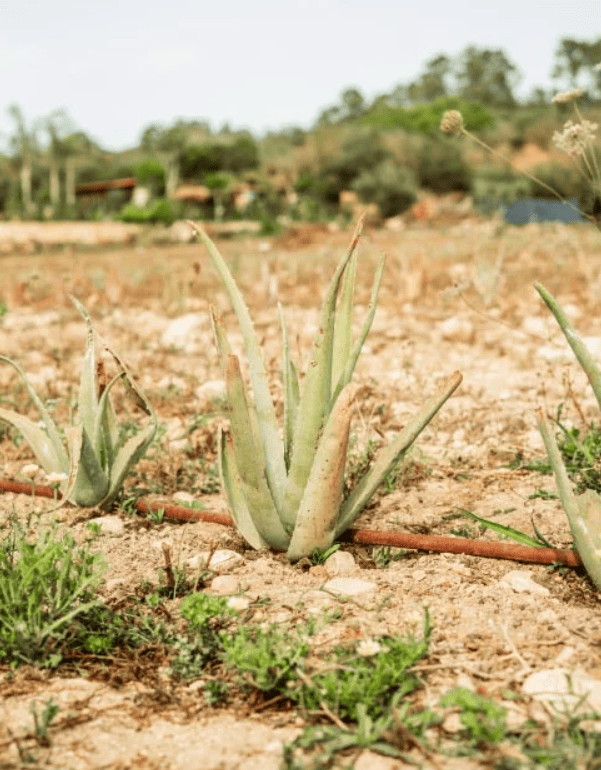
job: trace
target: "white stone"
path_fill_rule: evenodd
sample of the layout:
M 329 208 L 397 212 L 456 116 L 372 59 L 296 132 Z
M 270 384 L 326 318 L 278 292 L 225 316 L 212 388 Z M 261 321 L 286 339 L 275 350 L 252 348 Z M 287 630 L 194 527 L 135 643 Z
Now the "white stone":
M 121 536 L 125 530 L 124 522 L 117 516 L 113 515 L 107 515 L 102 517 L 94 519 L 93 523 L 99 526 L 102 534 L 113 537 Z
M 219 379 L 206 381 L 195 390 L 195 394 L 199 401 L 203 403 L 209 403 L 218 400 L 224 399 L 226 396 L 226 386 L 224 381 Z
M 568 713 L 594 711 L 601 714 L 601 680 L 597 679 L 578 669 L 571 671 L 564 668 L 540 670 L 527 677 L 523 684 L 523 692 L 537 700 L 545 702 L 558 711 L 558 714 Z
M 239 581 L 233 575 L 219 575 L 211 581 L 210 586 L 212 590 L 221 595 L 230 595 L 238 592 L 240 587 Z
M 165 347 L 185 348 L 192 343 L 198 341 L 200 334 L 206 330 L 207 321 L 200 313 L 190 313 L 178 317 L 172 320 L 168 325 L 164 331 L 161 338 L 162 345 Z
M 226 549 L 223 549 L 214 551 L 209 563 L 208 568 L 219 573 L 228 571 L 242 565 L 244 561 L 241 555 L 234 551 Z M 186 565 L 192 569 L 197 569 L 206 565 L 207 554 L 199 554 L 186 561 Z
M 500 581 L 501 586 L 509 586 L 513 591 L 521 593 L 529 593 L 544 596 L 550 595 L 550 591 L 545 587 L 540 585 L 533 580 L 531 575 L 528 571 L 522 570 L 513 570 L 505 575 Z
M 454 317 L 450 317 L 438 325 L 438 330 L 442 339 L 459 342 L 470 343 L 474 341 L 475 331 L 473 324 L 467 320 Z
M 376 584 L 371 582 L 356 578 L 339 577 L 326 582 L 323 587 L 326 590 L 336 594 L 345 595 L 357 595 L 370 592 L 377 588 Z
M 336 551 L 325 561 L 324 566 L 326 572 L 329 577 L 348 575 L 356 571 L 357 567 L 353 556 L 351 553 L 343 551 Z

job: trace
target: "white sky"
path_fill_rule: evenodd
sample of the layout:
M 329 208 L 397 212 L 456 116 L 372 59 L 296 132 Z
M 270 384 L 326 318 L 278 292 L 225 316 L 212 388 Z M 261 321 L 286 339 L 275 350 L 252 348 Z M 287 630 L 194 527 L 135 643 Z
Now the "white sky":
M 206 119 L 214 130 L 228 121 L 233 128 L 247 128 L 257 134 L 291 125 L 310 127 L 322 109 L 337 102 L 342 89 L 353 85 L 369 98 L 417 78 L 427 60 L 442 52 L 454 57 L 468 45 L 503 49 L 524 75 L 516 94 L 525 95 L 535 86 L 550 87 L 555 48 L 562 37 L 592 41 L 601 37 L 601 0 L 511 0 L 480 2 L 473 0 L 309 0 L 193 0 L 98 0 L 0 0 L 0 146 L 13 127 L 5 108 L 17 102 L 30 122 L 63 106 L 79 127 L 108 149 L 117 150 L 136 145 L 142 129 L 151 122 L 171 123 L 177 117 Z

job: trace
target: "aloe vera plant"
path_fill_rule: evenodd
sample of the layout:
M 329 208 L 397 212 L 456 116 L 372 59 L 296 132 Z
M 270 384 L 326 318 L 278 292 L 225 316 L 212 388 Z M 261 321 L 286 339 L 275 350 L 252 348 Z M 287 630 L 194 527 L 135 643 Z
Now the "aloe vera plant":
M 538 411 L 538 426 L 544 442 L 550 464 L 554 474 L 560 499 L 569 521 L 571 531 L 575 546 L 589 575 L 597 587 L 601 590 L 601 495 L 590 489 L 579 495 L 574 494 L 555 436 L 543 411 Z M 601 369 L 579 335 L 570 323 L 564 311 L 551 294 L 541 284 L 536 283 L 535 288 L 553 314 L 590 383 L 597 401 L 601 410 Z
M 351 381 L 357 360 L 373 321 L 384 263 L 382 258 L 375 272 L 369 308 L 358 338 L 353 342 L 351 336 L 357 244 L 360 236 L 360 224 L 355 232 L 349 250 L 339 263 L 327 291 L 301 389 L 300 378 L 291 359 L 283 311 L 279 307 L 282 332 L 284 409 L 282 435 L 278 426 L 275 407 L 269 392 L 267 371 L 247 306 L 225 262 L 212 241 L 202 230 L 190 223 L 207 249 L 213 263 L 220 276 L 236 315 L 246 351 L 252 389 L 252 400 L 241 376 L 239 358 L 232 354 L 223 326 L 213 313 L 213 327 L 225 377 L 231 430 L 221 433 L 219 443 L 219 463 L 221 479 L 238 529 L 250 545 L 256 548 L 269 547 L 286 552 L 291 562 L 307 556 L 317 549 L 324 551 L 353 523 L 389 472 L 461 382 L 461 374 L 456 372 L 446 380 L 388 447 L 381 451 L 368 471 L 344 500 L 344 474 L 355 391 Z
M 65 430 L 66 442 L 62 439 L 59 429 L 19 365 L 7 357 L 0 355 L 0 361 L 10 365 L 17 372 L 40 415 L 42 421 L 38 423 L 14 411 L 0 408 L 0 418 L 20 431 L 34 453 L 38 462 L 47 474 L 59 474 L 65 477 L 59 488 L 63 498 L 81 507 L 100 506 L 106 508 L 113 502 L 130 470 L 146 452 L 156 433 L 157 427 L 156 415 L 146 397 L 135 383 L 121 359 L 112 350 L 108 350 L 122 371 L 107 383 L 100 383 L 95 335 L 90 317 L 84 307 L 76 299 L 71 298 L 87 325 L 86 347 L 80 384 L 76 420 Z M 123 381 L 137 404 L 151 419 L 135 436 L 122 440 L 110 396 L 111 390 L 118 381 Z

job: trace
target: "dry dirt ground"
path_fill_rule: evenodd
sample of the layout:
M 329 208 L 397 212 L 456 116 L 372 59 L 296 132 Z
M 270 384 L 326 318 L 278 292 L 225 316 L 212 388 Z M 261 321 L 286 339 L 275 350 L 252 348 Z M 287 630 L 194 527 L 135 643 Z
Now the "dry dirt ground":
M 494 221 L 468 222 L 443 229 L 414 226 L 400 232 L 368 231 L 360 244 L 357 326 L 365 311 L 373 269 L 382 251 L 388 255 L 377 314 L 355 374 L 361 389 L 353 425 L 353 454 L 359 458 L 370 440 L 381 444 L 394 435 L 442 378 L 460 369 L 465 381 L 419 439 L 396 488 L 377 499 L 356 523 L 363 528 L 497 538 L 457 512 L 464 509 L 533 534 L 533 524 L 558 547 L 571 546 L 568 524 L 557 500 L 534 493 L 555 488 L 551 478 L 518 465 L 544 455 L 534 416 L 538 406 L 554 416 L 562 403 L 564 421 L 584 429 L 599 418 L 593 396 L 532 283 L 539 279 L 558 297 L 583 335 L 601 352 L 601 234 L 591 227 L 548 224 L 511 228 Z M 375 564 L 372 548 L 344 545 L 355 559 L 345 575 L 371 583 L 366 592 L 346 598 L 322 589 L 334 571 L 323 566 L 289 565 L 279 554 L 251 552 L 233 530 L 216 524 L 152 522 L 122 511 L 107 520 L 100 512 L 65 508 L 53 513 L 51 502 L 2 493 L 0 515 L 3 525 L 15 514 L 35 529 L 58 519 L 80 543 L 89 536 L 88 521 L 101 521 L 101 532 L 94 547 L 105 553 L 110 568 L 100 593 L 109 602 L 135 592 L 143 581 L 158 583 L 166 543 L 179 567 L 213 548 L 235 550 L 240 558 L 224 568 L 232 579 L 224 588 L 249 599 L 249 621 L 297 622 L 308 614 L 338 608 L 341 617 L 322 631 L 320 645 L 399 632 L 420 634 L 425 606 L 435 627 L 428 656 L 417 666 L 425 680 L 425 702 L 436 703 L 442 694 L 459 683 L 505 703 L 513 720 L 550 718 L 524 691 L 524 683 L 537 671 L 559 668 L 601 680 L 601 607 L 598 594 L 583 572 L 460 555 L 412 552 L 384 568 Z M 165 432 L 129 482 L 158 500 L 197 499 L 207 511 L 228 512 L 215 476 L 215 436 L 224 408 L 209 383 L 221 379 L 208 318 L 211 303 L 221 311 L 238 347 L 235 319 L 203 248 L 196 246 L 133 246 L 100 250 L 68 249 L 3 257 L 0 296 L 9 308 L 0 321 L 0 352 L 19 361 L 58 415 L 66 420 L 78 379 L 86 329 L 67 296 L 74 293 L 87 307 L 101 336 L 126 359 L 157 411 Z M 62 666 L 53 671 L 24 667 L 1 679 L 0 767 L 20 767 L 16 738 L 31 732 L 31 702 L 42 705 L 51 697 L 61 706 L 48 747 L 37 747 L 39 766 L 75 770 L 160 767 L 165 770 L 274 769 L 280 766 L 283 745 L 299 734 L 304 722 L 294 711 L 239 701 L 226 707 L 207 708 L 198 684 L 173 680 L 163 658 Z M 283 302 L 297 362 L 308 351 L 325 287 L 351 232 L 318 232 L 315 237 L 240 238 L 218 242 L 248 301 L 273 374 L 273 393 L 279 403 L 279 331 L 276 300 Z M 33 455 L 5 435 L 0 444 L 0 474 L 15 480 Z M 9 367 L 1 367 L 0 382 L 6 400 L 26 410 L 29 405 Z M 484 768 L 477 758 L 431 761 L 415 753 L 423 767 Z M 366 753 L 356 763 L 360 768 L 402 768 L 403 762 Z M 225 589 L 208 579 L 205 590 L 212 594 Z M 177 614 L 178 600 L 172 600 L 165 611 Z

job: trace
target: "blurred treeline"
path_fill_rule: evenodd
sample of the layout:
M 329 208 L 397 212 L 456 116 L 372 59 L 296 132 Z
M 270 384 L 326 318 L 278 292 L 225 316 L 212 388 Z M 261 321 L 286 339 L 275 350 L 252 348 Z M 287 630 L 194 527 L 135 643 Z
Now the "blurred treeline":
M 587 90 L 578 105 L 586 118 L 601 124 L 601 39 L 589 43 L 565 38 L 556 46 L 551 88 L 537 87 L 521 102 L 515 95 L 522 75 L 503 51 L 469 46 L 455 59 L 442 54 L 426 62 L 419 78 L 369 100 L 356 88 L 344 89 L 337 103 L 325 108 L 311 127 L 289 127 L 260 137 L 224 126 L 215 131 L 203 120 L 179 120 L 170 125 L 155 123 L 143 129 L 137 146 L 122 152 L 108 152 L 75 125 L 64 109 L 28 124 L 17 104 L 8 109 L 14 127 L 0 160 L 0 217 L 40 219 L 117 218 L 131 221 L 168 223 L 178 218 L 251 218 L 261 220 L 266 232 L 281 218 L 320 220 L 340 215 L 341 192 L 350 191 L 362 204 L 375 203 L 385 218 L 404 212 L 416 200 L 419 189 L 441 194 L 459 190 L 476 198 L 506 200 L 519 196 L 549 197 L 547 190 L 526 179 L 472 142 L 442 135 L 438 130 L 441 114 L 448 109 L 461 109 L 468 129 L 498 151 L 510 156 L 526 145 L 544 150 L 544 161 L 532 172 L 567 198 L 577 198 L 586 210 L 591 191 L 579 171 L 555 156 L 552 135 L 572 116 L 572 105 L 552 104 L 553 94 L 580 86 Z M 139 191 L 132 196 L 133 181 L 128 187 L 89 190 L 89 183 L 133 179 Z

